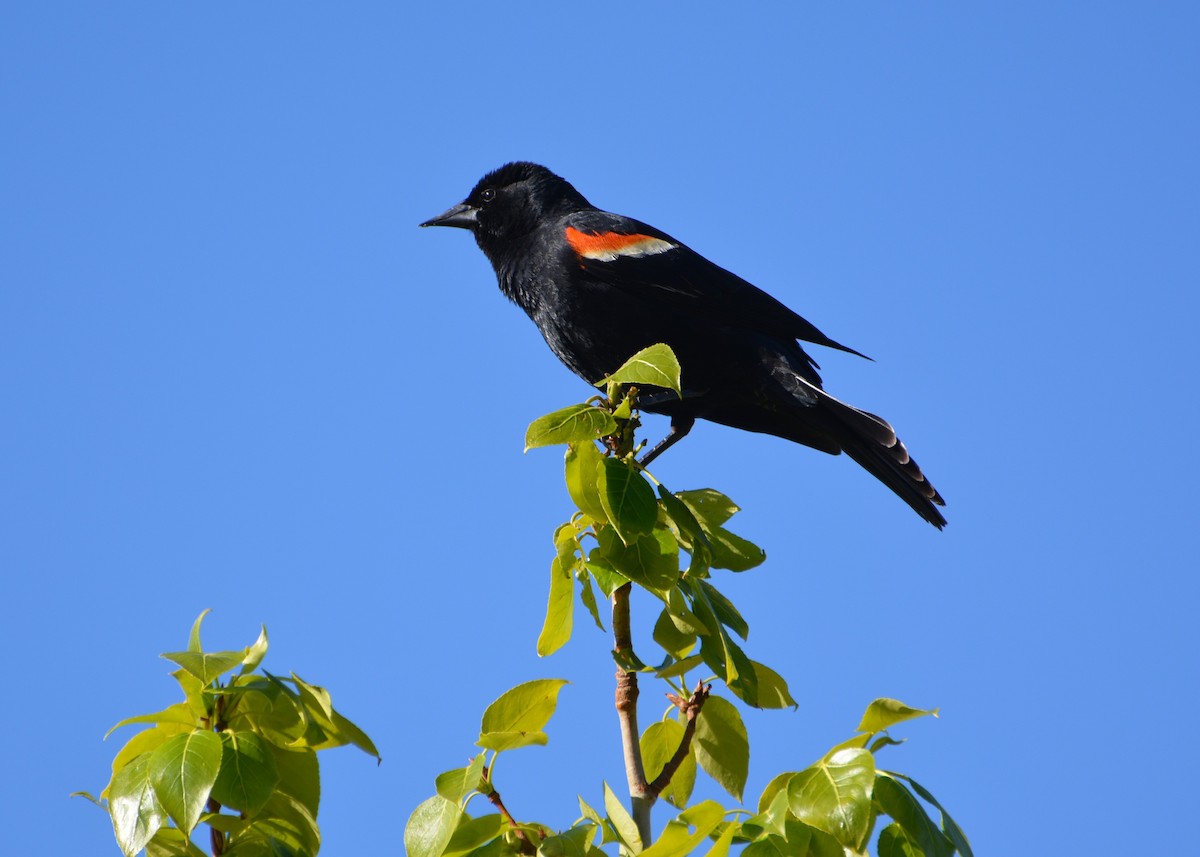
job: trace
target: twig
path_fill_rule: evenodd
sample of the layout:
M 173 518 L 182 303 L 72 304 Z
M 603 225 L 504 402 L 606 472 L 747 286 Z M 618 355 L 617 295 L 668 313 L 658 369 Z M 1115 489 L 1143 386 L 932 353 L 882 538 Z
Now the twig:
M 536 853 L 537 848 L 531 841 L 506 808 L 501 799 L 500 793 L 493 788 L 486 796 L 491 803 L 495 806 L 502 817 L 515 832 L 515 836 L 523 843 L 520 851 L 531 854 Z
M 648 795 L 652 801 L 657 799 L 669 784 L 676 771 L 690 752 L 690 747 L 696 728 L 696 720 L 711 689 L 711 685 L 705 685 L 702 681 L 697 683 L 695 690 L 686 700 L 674 694 L 667 694 L 668 697 L 684 715 L 686 720 L 685 729 L 678 748 L 661 772 L 648 786 Z

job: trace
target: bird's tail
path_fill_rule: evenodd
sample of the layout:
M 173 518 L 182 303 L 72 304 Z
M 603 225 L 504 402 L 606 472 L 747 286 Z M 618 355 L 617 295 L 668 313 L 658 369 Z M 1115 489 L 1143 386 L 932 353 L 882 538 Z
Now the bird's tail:
M 837 441 L 846 454 L 888 487 L 929 523 L 941 530 L 947 522 L 937 507 L 945 505 L 942 497 L 926 478 L 890 424 L 876 415 L 860 410 L 822 392 L 821 403 L 844 430 L 838 433 Z

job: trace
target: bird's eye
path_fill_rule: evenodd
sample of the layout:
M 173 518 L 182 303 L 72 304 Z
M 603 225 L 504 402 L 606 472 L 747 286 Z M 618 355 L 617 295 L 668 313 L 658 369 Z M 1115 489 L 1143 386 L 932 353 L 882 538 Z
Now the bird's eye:
M 488 203 L 494 200 L 496 196 L 496 191 L 492 188 L 486 188 L 481 192 L 480 197 L 483 203 Z

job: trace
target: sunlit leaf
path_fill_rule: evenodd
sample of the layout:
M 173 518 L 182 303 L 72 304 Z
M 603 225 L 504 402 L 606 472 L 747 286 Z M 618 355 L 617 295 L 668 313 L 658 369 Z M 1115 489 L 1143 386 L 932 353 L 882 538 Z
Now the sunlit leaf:
M 569 445 L 565 458 L 565 480 L 570 497 L 580 511 L 595 521 L 607 521 L 607 515 L 601 502 L 598 483 L 600 463 L 603 456 L 594 443 L 588 441 Z
M 601 504 L 609 522 L 625 544 L 631 544 L 640 536 L 650 533 L 657 519 L 657 505 L 653 491 L 646 479 L 629 464 L 613 458 L 602 458 L 597 471 L 597 483 Z
M 243 732 L 226 731 L 221 733 L 222 755 L 219 774 L 212 788 L 212 795 L 219 803 L 242 811 L 249 816 L 255 815 L 271 796 L 279 779 L 273 757 L 266 742 L 253 732 Z
M 560 558 L 556 556 L 551 564 L 550 585 L 547 609 L 542 629 L 538 637 L 536 650 L 539 656 L 546 656 L 556 651 L 569 640 L 572 632 L 574 597 L 574 577 L 571 568 L 564 568 Z
M 106 738 L 118 729 L 126 725 L 137 724 L 177 724 L 191 728 L 197 727 L 197 719 L 187 703 L 177 703 L 159 712 L 131 717 L 122 720 L 110 728 L 104 737 Z
M 266 627 L 262 624 L 260 633 L 255 643 L 247 649 L 240 672 L 243 675 L 253 672 L 261 663 L 267 652 L 269 644 Z
M 637 826 L 628 811 L 606 782 L 602 785 L 604 789 L 604 802 L 607 818 L 625 846 L 634 856 L 642 851 L 643 845 Z
M 117 842 L 126 857 L 132 857 L 141 851 L 166 821 L 167 815 L 155 794 L 150 777 L 150 753 L 139 756 L 115 774 L 109 792 L 109 809 Z
M 471 852 L 500 835 L 507 825 L 499 814 L 489 814 L 473 819 L 464 814 L 460 815 L 458 823 L 443 853 L 447 857 Z
M 760 796 L 757 806 L 757 811 L 761 814 L 767 812 L 776 796 L 782 792 L 785 792 L 788 782 L 795 772 L 784 772 L 777 775 L 769 781 Z
M 698 764 L 720 785 L 736 799 L 741 800 L 748 773 L 749 759 L 749 747 L 747 731 L 735 706 L 721 697 L 709 696 L 698 715 L 693 747 Z
M 597 382 L 595 386 L 603 388 L 610 383 L 657 386 L 675 391 L 677 395 L 681 395 L 680 366 L 674 353 L 669 346 L 660 343 L 648 347 L 636 353 L 617 370 L 607 377 Z
M 880 834 L 877 846 L 878 857 L 928 857 L 914 839 L 910 837 L 901 825 L 897 823 L 892 823 L 883 829 Z
M 605 628 L 601 617 L 592 583 L 592 577 L 586 566 L 578 567 L 576 574 L 580 584 L 580 597 L 598 629 L 604 632 Z
M 861 850 L 869 833 L 873 819 L 872 798 L 875 776 L 873 756 L 863 749 L 845 749 L 832 754 L 811 767 L 793 775 L 788 784 L 789 804 L 792 814 L 802 821 L 833 836 L 847 849 Z
M 707 838 L 722 820 L 724 816 L 724 810 L 716 801 L 706 800 L 684 811 L 675 819 L 670 820 L 654 843 L 642 852 L 647 857 L 681 857 L 688 854 Z
M 708 528 L 708 535 L 712 548 L 711 567 L 739 572 L 748 570 L 763 563 L 766 558 L 765 552 L 755 544 L 721 527 L 717 526 Z
M 593 853 L 602 857 L 603 852 L 593 848 L 591 844 L 598 826 L 593 823 L 579 825 L 559 834 L 550 836 L 540 842 L 538 846 L 538 857 L 585 857 Z
M 755 661 L 751 661 L 755 690 L 753 701 L 748 703 L 754 707 L 766 709 L 777 709 L 797 706 L 797 702 L 791 695 L 786 681 L 776 672 L 762 663 Z
M 695 517 L 710 527 L 718 527 L 727 522 L 740 508 L 725 495 L 711 488 L 675 492 L 675 496 L 685 504 L 692 512 Z
M 202 651 L 201 636 L 201 626 L 204 619 L 208 614 L 212 612 L 211 608 L 205 608 L 194 621 L 189 636 L 187 651 L 198 653 Z
M 748 637 L 749 630 L 748 624 L 730 601 L 711 584 L 707 581 L 701 579 L 696 581 L 696 585 L 704 592 L 718 620 L 744 640 Z
M 218 775 L 222 758 L 222 742 L 215 733 L 203 730 L 174 736 L 150 754 L 148 775 L 156 796 L 163 808 L 179 828 L 187 835 L 195 827 Z
M 467 767 L 455 769 L 442 773 L 436 778 L 435 785 L 437 793 L 448 800 L 460 803 L 468 794 L 479 789 L 485 760 L 485 753 L 478 753 Z
M 275 853 L 303 855 L 315 855 L 320 847 L 320 831 L 312 814 L 297 800 L 284 791 L 277 790 L 261 811 L 253 825 L 243 836 L 243 841 L 256 839 L 270 843 L 276 850 L 271 852 L 273 857 Z
M 542 730 L 553 714 L 556 707 L 558 693 L 567 681 L 555 679 L 543 679 L 524 683 L 508 691 L 488 706 L 483 716 L 480 737 L 477 744 L 487 749 L 499 751 L 532 744 L 545 744 L 548 739 Z
M 414 810 L 407 823 L 404 833 L 404 844 L 408 857 L 440 857 L 453 836 L 461 814 L 459 805 L 436 794 L 422 803 Z
M 532 422 L 527 429 L 525 440 L 525 450 L 551 445 L 571 443 L 586 443 L 613 433 L 616 429 L 616 422 L 609 413 L 591 405 L 578 404 L 545 415 Z
M 897 723 L 925 716 L 938 716 L 938 709 L 926 710 L 912 708 L 897 700 L 889 698 L 879 698 L 870 703 L 863 716 L 856 730 L 858 732 L 876 733 L 889 728 Z
M 165 653 L 160 656 L 177 664 L 206 686 L 223 674 L 241 665 L 247 656 L 247 649 L 236 651 L 227 651 L 211 653 L 199 652 L 179 652 Z
M 600 556 L 625 578 L 657 593 L 664 593 L 674 586 L 679 577 L 678 560 L 678 544 L 668 532 L 658 529 L 649 534 L 638 537 L 632 544 L 624 544 L 610 528 L 603 528 L 597 533 Z
M 643 733 L 640 743 L 647 781 L 654 782 L 680 747 L 684 734 L 684 726 L 673 718 L 652 723 Z M 660 795 L 677 808 L 684 809 L 694 789 L 697 767 L 694 752 L 689 751 Z
M 600 548 L 595 548 L 589 552 L 586 564 L 586 569 L 604 594 L 606 598 L 610 598 L 616 589 L 630 582 L 629 579 L 618 573 L 609 560 L 604 557 Z M 607 538 L 611 541 L 619 543 L 619 538 L 609 531 Z M 608 527 L 600 527 L 597 534 L 598 538 L 607 531 L 612 529 Z

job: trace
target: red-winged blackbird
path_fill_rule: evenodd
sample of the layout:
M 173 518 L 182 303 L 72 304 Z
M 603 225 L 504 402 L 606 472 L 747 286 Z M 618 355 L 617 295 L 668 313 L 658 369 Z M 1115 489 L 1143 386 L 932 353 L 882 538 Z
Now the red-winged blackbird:
M 638 350 L 661 341 L 672 347 L 682 367 L 683 398 L 667 391 L 650 391 L 639 398 L 639 408 L 671 417 L 671 434 L 648 455 L 652 458 L 688 432 L 698 417 L 749 431 L 769 433 L 834 455 L 843 451 L 892 490 L 926 520 L 940 529 L 947 522 L 936 507 L 945 504 L 885 420 L 836 400 L 824 391 L 817 364 L 797 343 L 801 340 L 864 356 L 837 342 L 763 291 L 713 263 L 670 236 L 642 222 L 596 209 L 569 183 L 540 165 L 518 161 L 501 167 L 482 178 L 463 203 L 420 225 L 468 228 L 492 264 L 502 292 L 521 307 L 536 324 L 554 353 L 575 373 L 591 384 L 617 369 Z

